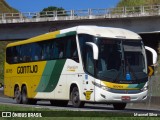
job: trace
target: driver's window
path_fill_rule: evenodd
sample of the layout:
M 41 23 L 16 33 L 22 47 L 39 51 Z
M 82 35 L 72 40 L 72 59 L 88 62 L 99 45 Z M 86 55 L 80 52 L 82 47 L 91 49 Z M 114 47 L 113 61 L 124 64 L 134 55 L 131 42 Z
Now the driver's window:
M 92 48 L 91 47 L 87 47 L 86 52 L 86 61 L 85 59 L 86 62 L 85 67 L 86 65 L 86 69 L 90 74 L 94 75 L 94 64 L 93 55 Z
M 108 61 L 107 66 L 108 64 L 107 68 L 108 70 L 113 69 L 119 70 L 121 63 L 121 57 L 120 59 L 121 54 L 118 49 L 117 45 L 115 44 L 111 45 L 110 44 L 109 49 L 110 53 L 108 59 Z

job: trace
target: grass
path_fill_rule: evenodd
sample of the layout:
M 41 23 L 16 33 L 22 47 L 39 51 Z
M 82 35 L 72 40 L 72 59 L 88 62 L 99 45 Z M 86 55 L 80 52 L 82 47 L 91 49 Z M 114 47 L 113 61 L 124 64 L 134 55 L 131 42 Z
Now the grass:
M 47 117 L 49 118 L 44 117 L 46 118 L 23 118 L 25 120 L 159 120 L 158 116 L 157 118 L 153 117 L 152 118 L 148 117 L 149 118 L 145 117 L 136 117 L 138 118 L 132 117 L 127 118 L 129 117 L 119 117 L 115 118 L 117 117 L 113 118 L 109 117 L 110 118 L 104 117 L 99 118 L 101 117 L 78 117 L 80 118 L 76 117 L 62 117 L 56 118 L 58 117 L 54 118 L 50 117 L 51 118 Z M 12 118 L 13 119 L 9 118 L 7 119 L 5 118 L 1 118 L 1 120 L 22 120 L 22 118 Z
M 17 106 L 13 105 L 0 105 L 0 111 L 6 111 L 14 113 L 12 112 L 14 111 L 16 113 L 23 113 L 27 114 L 27 112 L 34 113 L 40 113 L 42 114 L 42 118 L 24 118 L 22 119 L 28 120 L 32 119 L 37 120 L 54 120 L 52 119 L 61 120 L 120 120 L 118 119 L 126 120 L 130 119 L 131 120 L 136 120 L 134 119 L 143 120 L 157 120 L 160 118 L 156 117 L 134 117 L 134 114 L 122 113 L 107 112 L 99 111 L 83 111 L 85 112 L 79 111 L 71 111 L 53 110 L 42 108 L 24 107 Z M 11 118 L 0 118 L 2 120 L 15 120 L 19 119 L 21 120 L 22 118 L 13 117 Z M 44 115 L 46 114 L 47 116 Z M 127 117 L 122 117 L 125 116 Z M 0 113 L 1 115 L 1 112 Z M 43 117 L 44 116 L 46 117 Z

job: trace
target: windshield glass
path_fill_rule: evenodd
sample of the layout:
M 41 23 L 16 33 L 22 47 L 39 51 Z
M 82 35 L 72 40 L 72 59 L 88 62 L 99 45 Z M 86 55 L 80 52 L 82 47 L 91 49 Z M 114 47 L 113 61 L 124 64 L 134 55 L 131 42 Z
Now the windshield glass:
M 102 80 L 107 81 L 119 83 L 133 83 L 146 82 L 147 80 L 147 76 L 145 52 L 142 41 L 140 40 L 133 40 L 105 38 L 100 37 L 96 37 L 89 35 L 80 35 L 79 38 L 82 56 L 85 70 L 89 73 L 89 74 L 94 75 L 94 71 L 96 68 L 96 76 L 93 77 L 95 77 Z M 89 48 L 85 43 L 86 42 L 92 42 L 96 44 L 98 46 L 99 50 L 99 57 L 96 66 L 94 68 L 93 57 L 92 55 L 93 53 L 90 46 Z
M 97 74 L 98 78 L 100 78 L 104 80 L 104 79 L 108 79 L 112 80 L 112 79 L 114 80 L 116 75 L 117 75 L 120 70 L 121 72 L 120 66 L 121 68 L 121 63 L 122 53 L 120 45 L 120 41 L 111 40 L 103 38 L 102 38 L 98 40 L 99 44 L 98 42 L 99 46 L 98 44 L 99 50 L 99 56 L 97 70 Z

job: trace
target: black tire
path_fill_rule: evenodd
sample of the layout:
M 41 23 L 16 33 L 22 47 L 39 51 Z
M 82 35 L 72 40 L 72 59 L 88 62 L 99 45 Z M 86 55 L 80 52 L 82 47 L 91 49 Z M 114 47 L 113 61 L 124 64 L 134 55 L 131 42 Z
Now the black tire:
M 50 100 L 51 105 L 56 106 L 60 106 L 64 107 L 68 105 L 68 101 L 66 100 Z
M 113 103 L 113 106 L 115 110 L 124 110 L 126 106 L 126 103 Z
M 71 98 L 72 104 L 74 107 L 79 108 L 84 107 L 85 102 L 81 101 L 80 100 L 78 87 L 75 86 L 72 90 L 71 94 Z
M 27 95 L 27 90 L 26 86 L 23 86 L 22 89 L 22 103 L 25 104 L 36 104 L 37 102 L 37 101 L 33 99 L 29 99 Z
M 26 86 L 23 86 L 22 89 L 22 103 L 24 104 L 28 104 L 27 89 Z
M 16 103 L 21 104 L 22 104 L 22 96 L 18 86 L 15 88 L 14 94 L 16 102 Z

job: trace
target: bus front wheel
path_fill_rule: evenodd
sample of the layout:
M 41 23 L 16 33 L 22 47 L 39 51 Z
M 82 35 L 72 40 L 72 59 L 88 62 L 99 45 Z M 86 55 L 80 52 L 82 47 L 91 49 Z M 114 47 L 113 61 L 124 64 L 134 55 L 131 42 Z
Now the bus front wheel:
M 113 103 L 113 106 L 115 110 L 124 110 L 126 106 L 126 103 Z
M 76 87 L 73 87 L 71 94 L 71 99 L 73 106 L 79 108 L 83 107 L 85 103 L 82 101 L 80 101 L 79 92 L 78 87 L 74 86 Z
M 18 85 L 15 89 L 14 94 L 16 102 L 16 103 L 21 104 L 22 104 L 22 100 L 21 91 L 20 92 Z

